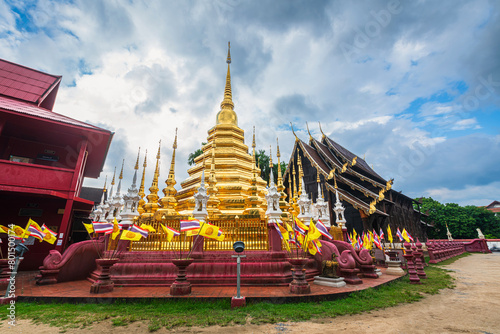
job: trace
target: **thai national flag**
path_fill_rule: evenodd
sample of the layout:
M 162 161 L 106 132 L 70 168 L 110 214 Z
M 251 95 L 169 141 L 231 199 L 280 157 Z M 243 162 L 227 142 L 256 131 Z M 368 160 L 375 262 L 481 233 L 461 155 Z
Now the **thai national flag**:
M 318 219 L 318 223 L 317 221 L 316 226 L 317 229 L 321 234 L 322 235 L 331 240 L 334 238 L 329 234 L 329 232 L 327 228 L 322 221 Z
M 303 224 L 299 221 L 298 220 L 298 219 L 294 217 L 294 228 L 293 226 L 294 231 L 303 235 L 305 235 L 305 234 L 307 230 Z
M 412 237 L 408 231 L 406 231 L 406 233 L 408 237 L 411 241 L 412 242 L 414 242 L 414 238 Z
M 376 246 L 380 249 L 382 250 L 382 247 L 381 242 L 378 235 L 375 232 L 374 234 L 374 241 L 373 241 Z
M 180 231 L 183 232 L 191 230 L 195 230 L 200 228 L 200 221 L 198 220 L 181 220 L 180 223 Z
M 173 235 L 175 238 L 175 236 L 179 236 L 180 234 L 180 232 L 174 229 L 169 227 L 170 226 L 165 226 L 165 229 L 169 230 Z
M 109 233 L 113 231 L 113 225 L 112 223 L 102 222 L 92 222 L 94 229 L 95 232 L 98 233 Z
M 399 231 L 399 226 L 397 229 L 397 235 L 400 240 L 401 243 L 404 239 L 404 238 L 400 230 Z
M 57 236 L 57 233 L 51 230 L 44 224 L 42 226 L 42 230 L 44 233 L 48 233 L 47 232 L 53 235 L 53 236 Z
M 283 239 L 283 236 L 276 222 L 273 223 L 273 224 L 281 239 Z
M 312 240 L 313 243 L 315 248 L 318 253 L 322 254 L 321 248 L 322 247 L 318 246 L 317 240 Z
M 380 239 L 385 239 L 385 235 L 381 227 L 380 229 L 380 234 L 379 232 Z
M 350 235 L 349 234 L 348 232 L 347 234 L 348 241 L 351 245 L 352 243 L 352 239 Z
M 129 227 L 129 231 L 140 234 L 143 236 L 141 237 L 147 238 L 149 232 L 147 230 L 140 227 L 134 224 L 130 229 Z
M 46 234 L 47 233 L 43 233 L 40 229 L 39 230 L 36 226 L 30 225 L 27 230 L 31 236 L 32 236 L 42 241 Z

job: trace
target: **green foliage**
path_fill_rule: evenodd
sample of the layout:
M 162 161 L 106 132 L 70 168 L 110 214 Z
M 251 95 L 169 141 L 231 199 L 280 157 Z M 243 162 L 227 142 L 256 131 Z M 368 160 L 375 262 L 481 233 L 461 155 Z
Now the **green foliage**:
M 446 270 L 439 268 L 436 264 L 425 268 L 428 279 L 420 285 L 413 285 L 409 283 L 408 275 L 387 285 L 380 286 L 376 289 L 371 288 L 358 292 L 354 292 L 345 298 L 331 301 L 294 303 L 290 304 L 273 304 L 265 302 L 249 303 L 246 308 L 231 309 L 229 298 L 218 301 L 205 301 L 177 300 L 173 301 L 157 300 L 145 300 L 138 302 L 122 302 L 118 301 L 113 304 L 60 304 L 56 303 L 48 304 L 33 302 L 28 303 L 20 302 L 16 304 L 18 312 L 17 317 L 24 319 L 32 319 L 34 323 L 43 323 L 60 328 L 61 332 L 74 328 L 87 328 L 92 329 L 92 325 L 97 322 L 108 321 L 114 326 L 125 326 L 138 321 L 145 322 L 149 331 L 154 332 L 164 327 L 167 331 L 174 328 L 196 326 L 201 327 L 217 325 L 226 326 L 245 324 L 249 321 L 253 324 L 274 323 L 292 321 L 304 321 L 344 315 L 350 315 L 393 306 L 403 303 L 410 303 L 422 299 L 425 295 L 438 293 L 440 289 L 453 287 L 453 279 Z
M 269 183 L 270 173 L 269 160 L 270 160 L 268 155 L 266 155 L 265 150 L 258 150 L 258 152 L 256 152 L 256 159 L 258 163 L 258 165 L 261 170 L 261 178 L 267 182 Z M 273 161 L 273 177 L 275 184 L 277 181 L 277 177 L 278 169 L 277 161 Z M 287 166 L 287 165 L 284 161 L 280 163 L 281 167 L 281 171 L 283 175 L 285 171 Z
M 422 203 L 421 210 L 429 214 L 427 221 L 433 224 L 435 227 L 428 230 L 428 236 L 432 239 L 447 239 L 446 226 L 447 225 L 454 239 L 468 239 L 477 238 L 477 228 L 480 228 L 482 232 L 493 236 L 500 235 L 500 218 L 490 211 L 486 210 L 484 207 L 468 206 L 463 207 L 453 203 L 443 204 L 431 198 L 421 198 Z
M 194 164 L 194 161 L 196 157 L 200 156 L 203 152 L 201 148 L 189 154 L 188 159 L 188 163 L 190 166 Z M 202 145 L 203 146 L 207 144 L 208 143 L 203 142 Z

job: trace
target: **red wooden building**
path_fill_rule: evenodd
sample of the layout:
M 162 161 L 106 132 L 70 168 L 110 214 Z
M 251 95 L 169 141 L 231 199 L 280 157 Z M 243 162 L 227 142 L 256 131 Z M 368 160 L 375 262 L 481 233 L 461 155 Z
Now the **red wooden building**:
M 51 75 L 0 59 L 0 189 L 1 225 L 15 224 L 24 227 L 30 217 L 41 225 L 45 224 L 58 233 L 58 239 L 55 244 L 35 242 L 26 255 L 21 268 L 26 269 L 37 268 L 51 249 L 57 249 L 62 253 L 68 243 L 72 225 L 72 219 L 78 211 L 90 211 L 94 203 L 79 197 L 84 177 L 98 178 L 103 166 L 113 134 L 107 130 L 52 112 L 62 76 Z

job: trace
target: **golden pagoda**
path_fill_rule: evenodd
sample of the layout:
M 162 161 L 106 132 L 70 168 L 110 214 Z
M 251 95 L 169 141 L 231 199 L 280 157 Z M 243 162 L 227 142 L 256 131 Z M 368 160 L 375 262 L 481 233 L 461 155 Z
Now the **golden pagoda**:
M 208 131 L 207 143 L 202 148 L 203 153 L 194 160 L 195 166 L 188 170 L 189 177 L 181 183 L 181 190 L 176 193 L 177 205 L 177 212 L 182 215 L 191 215 L 195 205 L 194 194 L 201 183 L 201 177 L 205 162 L 210 162 L 209 168 L 210 172 L 209 181 L 209 192 L 211 196 L 208 210 L 213 215 L 227 215 L 232 216 L 245 214 L 258 215 L 262 216 L 265 210 L 248 210 L 248 204 L 253 206 L 264 201 L 263 194 L 267 183 L 260 176 L 260 169 L 255 168 L 254 157 L 248 153 L 248 147 L 244 142 L 244 131 L 238 127 L 238 120 L 232 99 L 230 68 L 231 58 L 229 44 L 227 59 L 227 71 L 224 98 L 220 105 L 221 109 L 216 117 L 216 125 Z M 246 200 L 250 195 L 257 195 L 258 199 Z

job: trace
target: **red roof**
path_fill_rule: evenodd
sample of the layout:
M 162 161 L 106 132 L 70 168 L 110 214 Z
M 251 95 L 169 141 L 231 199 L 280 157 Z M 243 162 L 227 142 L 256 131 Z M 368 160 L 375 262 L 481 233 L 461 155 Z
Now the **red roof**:
M 57 87 L 60 82 L 62 77 L 48 74 L 0 59 L 0 95 L 6 96 L 31 103 L 33 103 L 40 106 L 50 93 Z M 51 108 L 53 104 L 52 102 L 48 107 Z
M 47 119 L 52 121 L 59 122 L 92 129 L 109 132 L 109 131 L 103 129 L 84 122 L 79 121 L 71 118 L 51 111 L 43 108 L 32 105 L 22 101 L 14 100 L 1 96 L 0 97 L 0 108 L 3 109 L 18 112 L 32 116 Z

